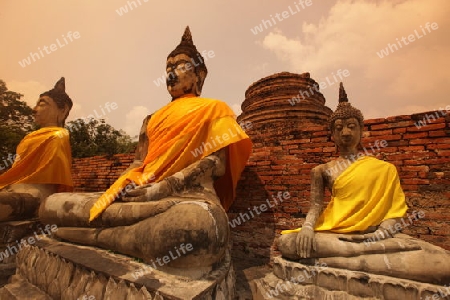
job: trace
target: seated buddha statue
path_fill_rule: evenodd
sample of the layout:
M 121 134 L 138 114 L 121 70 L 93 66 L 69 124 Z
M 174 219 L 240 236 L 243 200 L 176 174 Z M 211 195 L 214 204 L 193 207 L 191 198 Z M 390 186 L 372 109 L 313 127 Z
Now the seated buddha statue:
M 71 174 L 71 152 L 68 131 L 64 128 L 64 123 L 72 106 L 72 101 L 65 91 L 65 79 L 61 78 L 56 84 L 54 88 L 41 94 L 33 110 L 34 122 L 41 128 L 26 135 L 21 141 L 17 147 L 14 163 L 11 168 L 0 176 L 0 221 L 6 221 L 26 219 L 35 216 L 40 202 L 51 194 L 58 192 L 72 191 L 73 184 Z
M 233 202 L 237 182 L 251 152 L 251 141 L 235 120 L 234 112 L 222 101 L 199 97 L 207 72 L 203 59 L 193 43 L 190 31 L 187 26 L 180 44 L 168 55 L 166 65 L 168 91 L 172 98 L 171 102 L 153 114 L 145 118 L 140 134 L 135 160 L 105 193 L 89 193 L 55 194 L 46 199 L 40 209 L 41 220 L 46 223 L 58 225 L 57 237 L 66 241 L 108 249 L 140 259 L 157 269 L 172 268 L 208 268 L 223 258 L 228 245 L 229 229 L 226 211 Z M 170 253 L 174 256 L 170 260 L 160 261 Z
M 327 163 L 316 166 L 311 172 L 311 204 L 302 228 L 283 231 L 277 242 L 283 257 L 306 263 L 316 262 L 325 263 L 327 266 L 390 276 L 438 284 L 450 282 L 450 252 L 438 247 L 400 233 L 403 228 L 424 216 L 424 212 L 414 212 L 407 214 L 407 206 L 395 165 L 364 154 L 359 149 L 364 126 L 362 113 L 348 102 L 347 96 L 341 82 L 338 108 L 331 116 L 329 121 L 332 137 L 339 152 L 339 157 Z M 327 187 L 331 192 L 331 200 L 324 210 L 324 191 Z

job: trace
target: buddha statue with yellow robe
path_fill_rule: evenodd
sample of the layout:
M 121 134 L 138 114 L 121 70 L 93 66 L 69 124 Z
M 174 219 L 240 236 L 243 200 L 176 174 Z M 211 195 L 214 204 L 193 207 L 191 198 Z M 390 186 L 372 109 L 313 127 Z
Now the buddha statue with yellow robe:
M 71 152 L 68 132 L 64 127 L 64 123 L 72 106 L 72 101 L 65 91 L 65 79 L 61 78 L 53 89 L 41 94 L 33 110 L 34 116 L 34 122 L 41 128 L 26 135 L 17 147 L 16 158 L 12 167 L 0 176 L 0 221 L 21 220 L 36 216 L 40 201 L 52 194 L 58 192 L 72 191 L 73 185 L 71 174 Z
M 234 112 L 222 101 L 199 97 L 207 71 L 203 58 L 193 43 L 190 31 L 187 27 L 180 44 L 167 57 L 167 88 L 172 98 L 171 102 L 144 120 L 134 162 L 114 184 L 104 193 L 55 194 L 48 198 L 40 209 L 40 216 L 43 222 L 58 225 L 57 237 L 67 241 L 104 248 L 142 259 L 152 267 L 163 270 L 169 268 L 181 268 L 208 269 L 223 258 L 228 245 L 229 229 L 226 211 L 232 204 L 238 179 L 251 152 L 251 141 L 235 120 Z M 172 258 L 160 260 L 170 254 Z
M 317 262 L 332 267 L 379 274 L 431 283 L 443 284 L 450 282 L 450 252 L 438 247 L 400 233 L 406 227 L 412 225 L 414 221 L 424 217 L 424 211 L 407 213 L 407 206 L 395 165 L 364 154 L 359 149 L 364 126 L 362 113 L 348 102 L 347 96 L 341 82 L 338 108 L 330 117 L 330 127 L 333 139 L 339 151 L 339 158 L 317 166 L 311 170 L 311 206 L 302 227 L 297 229 L 283 231 L 277 242 L 283 257 L 305 263 Z M 323 209 L 325 187 L 331 191 L 331 199 L 327 207 Z

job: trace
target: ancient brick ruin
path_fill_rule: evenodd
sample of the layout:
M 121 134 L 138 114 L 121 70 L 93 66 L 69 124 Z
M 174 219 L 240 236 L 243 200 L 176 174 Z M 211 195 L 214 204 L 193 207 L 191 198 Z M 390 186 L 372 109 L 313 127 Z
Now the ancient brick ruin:
M 253 153 L 239 183 L 236 200 L 229 212 L 230 223 L 234 220 L 241 220 L 240 225 L 235 222 L 232 228 L 235 253 L 267 263 L 274 249 L 272 243 L 281 230 L 298 227 L 307 213 L 309 204 L 310 170 L 318 164 L 323 163 L 335 156 L 335 147 L 329 136 L 327 118 L 331 111 L 325 104 L 324 96 L 313 88 L 316 83 L 308 74 L 279 73 L 262 79 L 251 85 L 245 94 L 246 98 L 242 105 L 243 112 L 237 120 L 246 126 L 246 130 L 254 144 Z M 366 120 L 363 144 L 367 152 L 394 164 L 398 170 L 411 212 L 421 210 L 426 214 L 403 232 L 450 250 L 450 214 L 447 208 L 450 198 L 450 115 L 444 115 L 437 111 Z M 112 157 L 94 157 L 74 160 L 73 171 L 76 191 L 83 192 L 106 190 L 133 160 L 133 154 L 120 154 Z M 268 202 L 273 206 L 258 214 L 248 212 L 254 207 Z M 290 198 L 276 204 L 273 198 L 279 192 L 289 192 Z M 426 124 L 418 128 L 414 123 L 425 120 Z M 301 102 L 292 104 L 292 98 L 301 97 Z M 357 107 L 359 99 L 352 99 L 350 94 L 350 99 Z M 382 140 L 386 140 L 387 146 L 379 145 Z
M 266 77 L 252 84 L 245 93 L 245 99 L 242 104 L 242 113 L 237 120 L 253 140 L 253 152 L 238 185 L 236 200 L 228 213 L 231 228 L 233 244 L 232 254 L 238 281 L 247 276 L 244 269 L 268 264 L 273 266 L 276 277 L 270 282 L 270 275 L 263 281 L 256 281 L 252 284 L 253 294 L 273 288 L 270 284 L 287 282 L 281 271 L 288 266 L 279 258 L 273 259 L 279 255 L 274 243 L 281 230 L 296 228 L 301 225 L 309 209 L 310 198 L 310 172 L 313 167 L 337 156 L 334 144 L 331 140 L 327 120 L 332 110 L 325 106 L 325 99 L 318 89 L 317 83 L 307 73 L 297 74 L 283 72 Z M 450 116 L 441 111 L 431 111 L 416 114 L 366 120 L 361 152 L 367 155 L 372 155 L 392 163 L 397 167 L 409 208 L 408 214 L 421 211 L 425 216 L 405 228 L 403 232 L 450 251 L 450 214 L 447 209 L 450 198 Z M 73 174 L 77 192 L 103 191 L 111 185 L 133 160 L 133 153 L 104 157 L 95 157 L 73 160 Z M 385 292 L 393 289 L 392 295 L 407 297 L 411 295 L 432 295 L 437 291 L 437 287 L 396 284 L 373 277 L 371 281 Z M 318 277 L 316 293 L 327 293 L 338 281 L 330 279 L 331 269 Z M 361 280 L 348 273 L 348 290 L 342 289 L 352 296 L 351 282 Z M 360 100 L 352 98 L 350 93 L 350 101 L 357 107 Z M 367 296 L 374 291 L 368 287 Z

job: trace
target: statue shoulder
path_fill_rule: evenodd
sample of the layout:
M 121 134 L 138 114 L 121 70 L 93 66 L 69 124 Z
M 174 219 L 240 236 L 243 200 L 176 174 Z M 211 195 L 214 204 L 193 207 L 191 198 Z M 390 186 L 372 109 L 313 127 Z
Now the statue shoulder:
M 329 168 L 328 164 L 330 163 L 326 163 L 324 164 L 320 164 L 316 166 L 311 169 L 311 175 L 322 175 L 326 174 L 326 170 Z

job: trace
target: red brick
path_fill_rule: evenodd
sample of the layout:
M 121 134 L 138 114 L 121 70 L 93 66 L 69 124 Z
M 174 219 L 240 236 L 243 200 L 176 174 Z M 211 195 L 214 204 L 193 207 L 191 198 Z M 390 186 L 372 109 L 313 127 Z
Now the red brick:
M 399 133 L 404 133 L 406 132 L 406 128 L 394 128 L 393 131 L 394 134 Z
M 370 131 L 375 131 L 377 130 L 386 129 L 390 128 L 388 124 L 384 123 L 381 124 L 373 125 L 370 127 Z
M 403 121 L 407 121 L 411 120 L 411 116 L 409 115 L 400 115 L 396 116 L 391 116 L 387 118 L 386 117 L 386 121 L 390 123 L 395 122 Z
M 377 140 L 381 141 L 383 140 L 390 141 L 399 140 L 401 139 L 401 135 L 397 134 L 398 135 L 385 135 L 373 137 L 369 137 L 364 139 L 365 142 L 370 142 L 372 143 L 376 141 Z
M 450 163 L 450 159 L 448 158 L 434 158 L 432 159 L 428 159 L 424 161 L 422 160 L 419 161 L 415 160 L 406 160 L 403 162 L 407 165 L 421 165 L 425 162 L 428 165 L 441 165 L 448 164 Z
M 323 150 L 323 152 L 332 152 L 336 151 L 336 148 L 334 147 L 324 147 Z
M 407 129 L 408 132 L 427 131 L 431 131 L 441 129 L 446 127 L 446 124 L 444 123 L 434 123 L 432 124 L 426 124 L 425 126 L 421 126 L 419 129 L 417 126 L 409 127 Z
M 391 153 L 396 152 L 400 149 L 397 147 L 383 147 L 385 148 L 380 148 L 380 153 Z
M 432 157 L 436 157 L 436 153 L 432 152 L 424 151 L 422 152 L 413 152 L 397 154 L 392 154 L 385 156 L 388 158 L 394 160 L 414 159 L 427 159 Z
M 387 135 L 391 135 L 392 133 L 392 129 L 386 129 L 384 130 L 373 130 L 370 132 L 370 136 L 374 136 Z
M 399 168 L 403 171 L 412 171 L 421 172 L 419 171 L 427 172 L 429 171 L 429 167 L 425 165 L 419 166 L 409 166 L 405 165 L 407 166 L 402 166 Z
M 443 156 L 450 157 L 450 150 L 438 150 L 437 152 L 438 156 Z
M 385 119 L 383 118 L 375 118 L 377 119 L 373 119 L 365 120 L 364 123 L 366 125 L 377 124 L 384 123 L 385 121 Z
M 427 150 L 444 149 L 450 149 L 450 143 L 448 144 L 436 144 L 432 143 L 434 144 L 427 144 L 426 147 Z
M 417 191 L 418 189 L 418 185 L 412 184 L 414 185 L 409 185 L 402 183 L 401 185 L 403 190 L 406 191 Z
M 429 180 L 427 179 L 420 179 L 416 178 L 414 179 L 401 179 L 401 182 L 406 185 L 418 185 L 429 184 Z
M 322 142 L 326 142 L 328 141 L 328 137 L 317 137 L 315 138 L 311 138 L 311 143 Z
M 417 151 L 422 151 L 424 150 L 424 146 L 410 146 L 406 147 L 398 147 L 398 150 L 402 152 Z
M 390 123 L 388 124 L 388 128 L 393 128 L 406 127 L 410 126 L 414 124 L 411 120 L 408 121 L 404 120 L 406 121 L 402 121 Z
M 324 131 L 320 131 L 314 132 L 311 134 L 314 136 L 327 136 L 329 132 L 328 130 Z
M 438 141 L 435 140 L 433 139 L 413 139 L 409 141 L 409 144 L 412 145 L 425 145 L 430 144 Z
M 423 138 L 428 136 L 428 132 L 420 132 L 416 133 L 404 134 L 403 137 L 405 139 L 412 139 Z
M 449 134 L 444 130 L 438 130 L 434 131 L 430 131 L 429 134 L 430 137 L 441 137 L 446 136 Z

